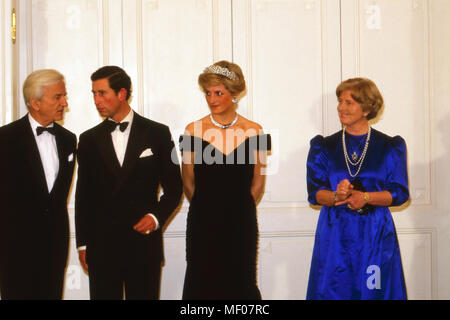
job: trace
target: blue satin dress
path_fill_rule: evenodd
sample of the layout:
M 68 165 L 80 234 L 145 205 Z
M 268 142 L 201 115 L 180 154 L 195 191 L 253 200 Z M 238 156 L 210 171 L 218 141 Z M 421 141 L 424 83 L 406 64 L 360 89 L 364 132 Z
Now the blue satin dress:
M 375 206 L 367 213 L 361 215 L 344 205 L 331 207 L 323 206 L 320 212 L 316 233 L 307 293 L 307 299 L 407 299 L 406 290 L 399 247 L 394 223 L 388 207 Z M 393 199 L 392 206 L 399 206 L 409 199 L 405 141 L 400 136 L 390 137 L 372 128 L 368 150 L 358 176 L 366 192 L 389 191 Z M 342 131 L 327 137 L 317 136 L 312 139 L 307 162 L 307 175 L 308 201 L 317 206 L 316 193 L 323 189 L 334 191 L 343 179 L 354 180 L 349 174 L 345 161 L 342 143 Z M 353 136 L 346 133 L 346 145 L 349 156 L 355 151 L 360 157 L 367 135 Z M 358 168 L 350 165 L 353 175 Z

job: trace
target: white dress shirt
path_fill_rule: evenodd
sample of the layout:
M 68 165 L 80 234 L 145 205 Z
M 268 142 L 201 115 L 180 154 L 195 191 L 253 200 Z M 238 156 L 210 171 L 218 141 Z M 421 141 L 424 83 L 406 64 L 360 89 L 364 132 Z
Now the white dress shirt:
M 128 114 L 121 122 L 129 122 L 127 127 L 122 133 L 118 125 L 111 133 L 113 144 L 115 151 L 117 157 L 121 166 L 123 165 L 126 150 L 130 132 L 134 115 L 133 109 Z M 109 121 L 117 122 L 109 118 L 108 118 L 108 122 Z
M 37 122 L 29 113 L 28 116 L 29 120 L 38 148 L 39 152 L 44 171 L 49 194 L 53 187 L 55 181 L 58 174 L 59 168 L 59 160 L 55 136 L 44 130 L 38 137 L 36 130 L 37 126 L 43 126 Z M 52 127 L 55 125 L 52 123 L 46 127 Z

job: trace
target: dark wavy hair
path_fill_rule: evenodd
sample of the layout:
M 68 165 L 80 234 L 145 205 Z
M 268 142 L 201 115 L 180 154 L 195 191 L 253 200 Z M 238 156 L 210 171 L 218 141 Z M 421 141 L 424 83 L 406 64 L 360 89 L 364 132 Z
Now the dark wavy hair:
M 94 81 L 102 79 L 108 79 L 110 88 L 117 94 L 123 87 L 127 92 L 126 100 L 129 100 L 132 91 L 131 86 L 132 86 L 131 79 L 123 69 L 117 66 L 104 66 L 95 71 L 91 76 L 91 81 Z

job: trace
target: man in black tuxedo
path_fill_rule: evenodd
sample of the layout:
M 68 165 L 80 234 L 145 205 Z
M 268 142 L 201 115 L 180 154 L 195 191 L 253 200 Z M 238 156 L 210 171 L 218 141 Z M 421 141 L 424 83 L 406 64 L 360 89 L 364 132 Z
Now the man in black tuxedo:
M 0 286 L 2 299 L 62 299 L 64 275 L 67 262 L 69 235 L 67 200 L 73 176 L 76 145 L 76 136 L 55 122 L 63 119 L 64 110 L 67 106 L 64 76 L 55 70 L 47 69 L 32 72 L 24 82 L 23 91 L 24 97 L 29 113 L 20 119 L 0 128 L 0 200 Z
M 89 274 L 91 299 L 122 299 L 125 288 L 125 299 L 158 299 L 163 256 L 162 237 L 162 227 L 179 203 L 183 191 L 178 162 L 170 132 L 168 127 L 140 116 L 130 108 L 128 101 L 131 93 L 131 80 L 124 70 L 115 66 L 107 66 L 99 69 L 91 75 L 94 102 L 100 115 L 106 119 L 101 123 L 80 135 L 78 161 L 79 165 L 75 209 L 77 243 L 81 265 Z M 164 193 L 158 200 L 158 190 L 161 184 Z

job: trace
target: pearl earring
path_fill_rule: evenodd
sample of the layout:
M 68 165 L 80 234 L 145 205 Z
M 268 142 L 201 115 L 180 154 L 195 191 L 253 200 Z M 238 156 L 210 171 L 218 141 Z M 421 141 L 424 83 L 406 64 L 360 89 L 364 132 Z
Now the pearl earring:
M 232 101 L 234 104 L 237 104 L 238 100 L 237 98 L 233 98 Z

